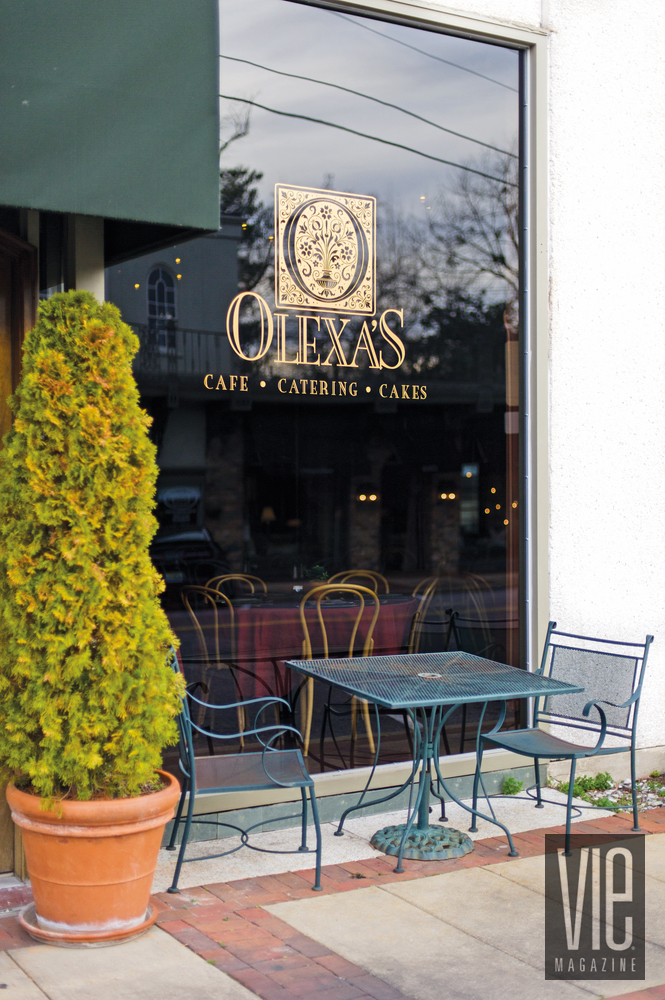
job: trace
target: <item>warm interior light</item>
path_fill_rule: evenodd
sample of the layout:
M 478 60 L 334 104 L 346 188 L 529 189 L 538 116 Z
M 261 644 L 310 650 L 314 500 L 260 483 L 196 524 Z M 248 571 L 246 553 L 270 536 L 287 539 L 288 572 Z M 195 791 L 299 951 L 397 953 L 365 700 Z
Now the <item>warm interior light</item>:
M 441 499 L 445 499 L 444 500 L 448 498 L 448 495 L 446 493 L 442 493 L 441 495 Z
M 454 500 L 456 495 L 455 493 L 450 493 L 448 496 L 449 499 Z
M 499 510 L 501 509 L 501 505 L 500 504 L 496 504 L 495 507 L 495 509 Z
M 470 471 L 465 473 L 467 479 L 472 477 L 472 473 Z
M 485 514 L 489 514 L 490 513 L 490 509 L 489 508 L 485 508 Z
M 366 496 L 365 494 L 361 494 L 358 498 L 360 501 L 364 501 L 366 500 Z
M 372 501 L 376 501 L 377 497 L 375 494 L 373 494 L 369 496 L 369 500 Z
M 517 508 L 518 505 L 516 501 L 512 502 L 512 508 Z
M 503 524 L 507 526 L 509 523 L 510 522 L 506 519 L 505 518 Z
M 491 489 L 491 493 L 494 494 L 496 493 L 496 488 L 492 487 Z

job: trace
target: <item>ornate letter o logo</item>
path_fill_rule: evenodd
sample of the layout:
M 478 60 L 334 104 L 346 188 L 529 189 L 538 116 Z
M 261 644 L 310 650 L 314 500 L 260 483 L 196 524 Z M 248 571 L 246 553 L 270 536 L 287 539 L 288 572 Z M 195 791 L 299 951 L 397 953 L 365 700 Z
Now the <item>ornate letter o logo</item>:
M 273 337 L 273 318 L 267 303 L 259 294 L 251 291 L 245 291 L 235 296 L 231 302 L 227 312 L 226 325 L 227 337 L 232 348 L 239 357 L 246 361 L 255 361 L 265 356 L 270 347 Z M 258 352 L 254 356 L 249 356 L 244 353 L 240 344 L 239 313 L 243 299 L 248 296 L 257 300 L 261 321 L 261 334 Z

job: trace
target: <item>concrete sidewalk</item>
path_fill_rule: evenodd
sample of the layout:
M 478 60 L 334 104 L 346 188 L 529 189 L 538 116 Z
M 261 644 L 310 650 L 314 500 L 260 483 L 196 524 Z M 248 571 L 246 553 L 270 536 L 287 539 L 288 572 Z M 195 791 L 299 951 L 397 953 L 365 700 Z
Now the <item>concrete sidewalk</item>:
M 247 874 L 246 878 L 189 887 L 176 897 L 160 891 L 154 898 L 160 924 L 136 941 L 108 948 L 64 949 L 34 944 L 21 930 L 14 915 L 0 918 L 0 987 L 16 1000 L 250 1000 L 469 1000 L 579 1000 L 623 996 L 625 1000 L 665 998 L 665 865 L 665 808 L 641 814 L 641 823 L 646 834 L 647 914 L 646 931 L 647 981 L 546 982 L 543 977 L 544 834 L 562 832 L 561 826 L 532 830 L 533 821 L 543 815 L 529 807 L 529 819 L 512 818 L 519 858 L 508 860 L 505 837 L 476 839 L 474 851 L 460 859 L 437 862 L 404 861 L 405 874 L 394 874 L 394 859 L 366 850 L 364 823 L 376 828 L 385 817 L 359 819 L 346 851 L 361 850 L 362 860 L 324 858 L 322 894 L 312 893 L 314 870 L 289 871 L 277 860 L 274 874 Z M 575 826 L 578 832 L 611 833 L 621 838 L 633 824 L 626 816 L 595 816 Z M 291 866 L 308 862 L 302 855 L 291 858 Z
M 646 839 L 646 983 L 604 980 L 569 982 L 544 981 L 543 974 L 544 946 L 544 856 L 537 856 L 395 884 L 368 887 L 357 892 L 269 905 L 266 910 L 307 935 L 350 962 L 359 965 L 414 1000 L 509 1000 L 526 997 L 530 1000 L 588 1000 L 634 992 L 637 985 L 649 987 L 665 983 L 665 833 Z
M 57 948 L 45 945 L 26 947 L 0 954 L 0 988 L 7 990 L 7 1000 L 223 1000 L 257 1000 L 254 994 L 203 960 L 162 930 L 154 927 L 138 940 L 114 947 L 84 949 L 80 948 Z

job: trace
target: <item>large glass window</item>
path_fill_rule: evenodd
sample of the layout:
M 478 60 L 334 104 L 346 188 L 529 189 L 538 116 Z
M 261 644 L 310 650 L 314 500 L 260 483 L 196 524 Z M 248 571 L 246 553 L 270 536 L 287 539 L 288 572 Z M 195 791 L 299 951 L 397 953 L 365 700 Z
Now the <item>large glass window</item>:
M 306 604 L 304 630 L 299 605 L 313 587 L 343 581 L 378 593 L 379 613 L 372 638 L 374 653 L 461 648 L 519 666 L 519 500 L 518 53 L 507 48 L 284 0 L 254 0 L 249 6 L 222 0 L 222 131 L 220 232 L 129 263 L 110 272 L 108 292 L 143 339 L 135 370 L 159 451 L 158 533 L 152 555 L 166 582 L 165 605 L 180 639 L 187 676 L 203 680 L 216 699 L 274 691 L 291 698 L 297 722 L 310 732 L 308 766 L 313 770 L 369 763 L 377 724 L 333 690 L 315 689 L 313 707 L 282 661 L 325 649 L 312 606 Z M 148 350 L 153 314 L 145 315 L 145 288 L 158 270 L 177 277 L 178 317 L 169 315 L 169 350 L 163 358 Z M 323 606 L 330 654 L 347 655 L 359 594 L 331 591 Z M 412 741 L 407 721 L 383 716 L 381 761 L 407 759 Z M 446 751 L 472 750 L 472 728 L 462 714 L 448 726 Z M 371 615 L 364 613 L 355 650 L 361 652 Z

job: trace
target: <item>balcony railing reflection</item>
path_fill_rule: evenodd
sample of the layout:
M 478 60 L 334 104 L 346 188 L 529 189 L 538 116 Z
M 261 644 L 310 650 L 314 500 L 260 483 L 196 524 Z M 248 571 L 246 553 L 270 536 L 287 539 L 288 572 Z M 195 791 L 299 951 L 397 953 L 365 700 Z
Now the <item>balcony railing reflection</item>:
M 137 375 L 157 376 L 196 375 L 225 370 L 228 365 L 229 355 L 228 341 L 225 333 L 179 328 L 172 324 L 166 324 L 160 327 L 154 327 L 144 324 L 132 324 L 132 328 L 139 338 L 140 347 L 134 362 L 134 369 Z

